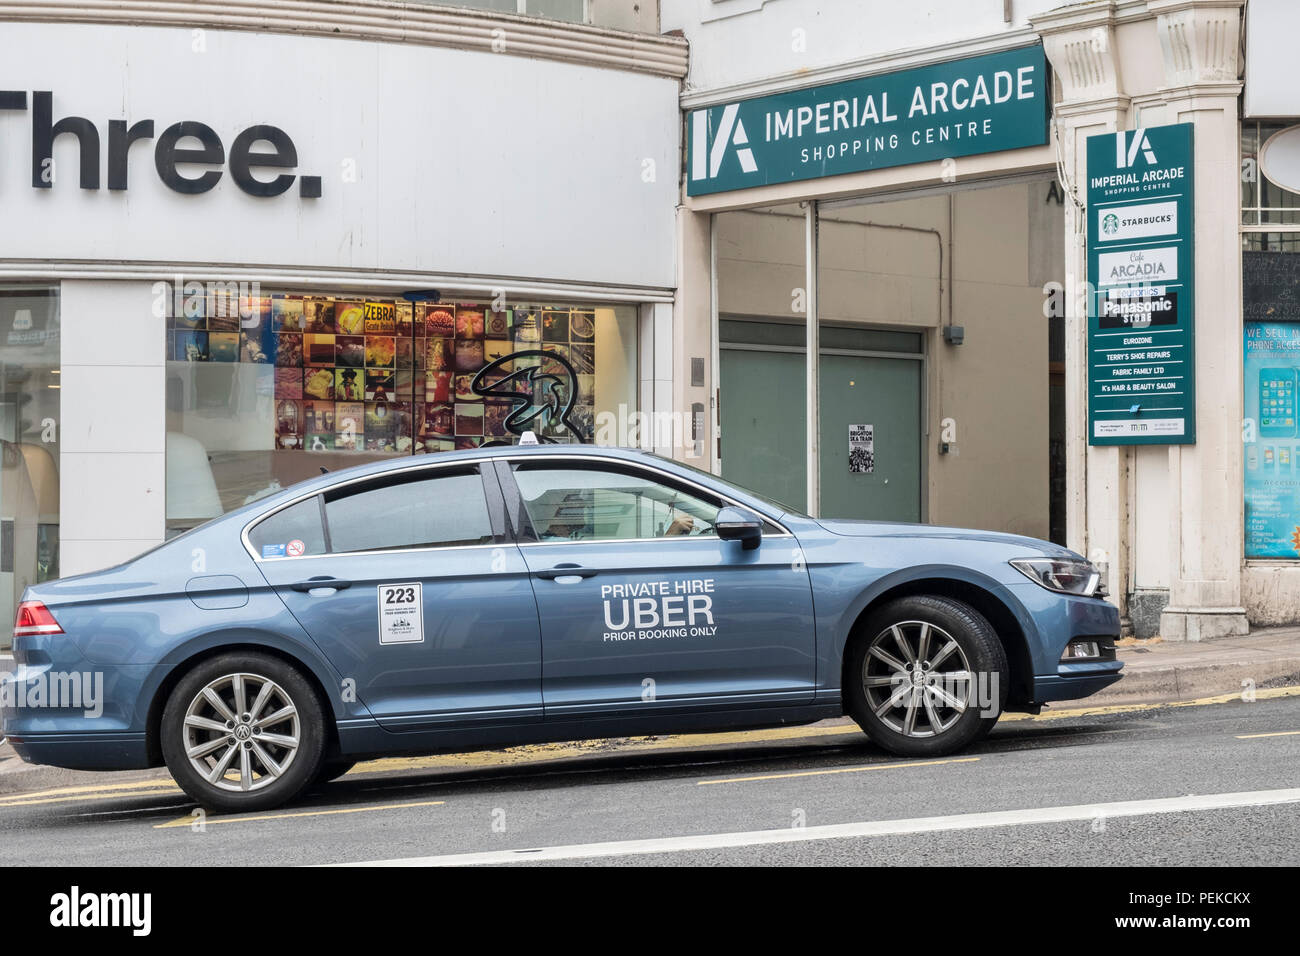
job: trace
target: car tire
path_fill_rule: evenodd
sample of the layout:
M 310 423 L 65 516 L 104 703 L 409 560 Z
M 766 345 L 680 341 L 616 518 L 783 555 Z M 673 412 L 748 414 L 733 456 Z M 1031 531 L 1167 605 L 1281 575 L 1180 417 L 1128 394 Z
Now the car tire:
M 181 788 L 204 808 L 229 812 L 262 811 L 291 801 L 318 777 L 323 761 L 325 733 L 323 708 L 312 686 L 299 670 L 275 656 L 254 652 L 230 652 L 202 661 L 183 676 L 170 694 L 161 718 L 161 747 L 167 767 Z
M 871 740 L 891 753 L 912 757 L 944 756 L 962 750 L 986 734 L 995 724 L 1006 702 L 1009 675 L 1005 649 L 991 625 L 976 609 L 960 601 L 941 596 L 913 596 L 896 600 L 873 612 L 854 634 L 848 652 L 844 692 L 848 711 Z

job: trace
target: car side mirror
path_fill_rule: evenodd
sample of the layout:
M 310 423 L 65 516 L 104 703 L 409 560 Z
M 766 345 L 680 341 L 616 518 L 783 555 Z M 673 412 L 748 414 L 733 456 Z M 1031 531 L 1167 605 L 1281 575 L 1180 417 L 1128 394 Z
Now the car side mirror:
M 721 509 L 717 514 L 714 524 L 718 537 L 724 540 L 739 540 L 746 551 L 757 548 L 761 542 L 763 521 L 759 516 L 748 510 L 733 506 L 729 506 Z

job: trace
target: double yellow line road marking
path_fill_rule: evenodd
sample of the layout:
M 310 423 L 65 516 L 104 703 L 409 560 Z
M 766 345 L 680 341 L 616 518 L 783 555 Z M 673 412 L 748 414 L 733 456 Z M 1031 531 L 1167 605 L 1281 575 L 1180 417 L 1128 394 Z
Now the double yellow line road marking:
M 604 741 L 528 746 L 496 751 L 403 758 L 386 758 L 360 763 L 347 776 L 411 770 L 475 770 L 534 766 L 582 757 L 620 756 L 754 744 L 808 741 L 837 737 L 865 740 L 855 723 L 847 722 L 825 726 L 803 726 L 629 740 L 611 745 Z M 0 795 L 0 809 L 142 797 L 183 796 L 181 789 L 167 777 L 128 782 L 63 787 L 34 792 Z M 1161 709 L 1212 705 L 1241 701 L 1241 694 L 1234 693 L 1168 703 L 1123 704 L 1050 710 L 1039 715 L 1009 714 L 1000 719 L 1005 723 L 1035 723 L 1082 717 L 1145 712 Z M 897 763 L 883 762 L 859 766 L 698 780 L 696 785 L 705 786 L 976 762 L 978 757 Z M 444 801 L 419 802 L 252 816 L 209 816 L 205 823 L 250 822 L 304 816 L 316 816 L 442 805 Z M 1254 696 L 1257 701 L 1300 695 L 1300 685 L 1256 690 Z M 1240 740 L 1300 736 L 1300 729 L 1263 733 L 1234 735 Z M 158 825 L 154 828 L 190 826 L 196 819 L 189 816 Z
M 887 762 L 853 767 L 791 772 L 775 774 L 753 775 L 725 778 L 708 779 L 697 781 L 698 786 L 766 781 L 864 772 L 869 771 L 906 769 L 978 762 L 980 757 L 967 757 L 896 763 Z
M 155 825 L 153 829 L 164 829 L 232 823 L 246 823 L 391 810 L 398 810 L 445 805 L 445 801 L 437 800 L 303 811 L 293 811 L 256 815 L 202 816 L 193 814 Z M 978 756 L 924 761 L 881 763 L 854 767 L 713 779 L 697 781 L 699 786 L 772 780 L 884 770 L 896 770 L 978 762 Z
M 252 815 L 209 816 L 199 817 L 192 815 L 183 817 L 164 823 L 154 825 L 153 829 L 159 829 L 214 825 L 219 824 L 260 822 L 285 819 L 326 816 L 446 805 L 445 801 L 437 800 L 378 805 L 371 805 L 352 807 Z
M 31 792 L 0 795 L 0 808 L 87 801 L 104 800 L 135 796 L 177 795 L 183 792 L 168 776 L 155 779 L 123 783 L 66 787 Z

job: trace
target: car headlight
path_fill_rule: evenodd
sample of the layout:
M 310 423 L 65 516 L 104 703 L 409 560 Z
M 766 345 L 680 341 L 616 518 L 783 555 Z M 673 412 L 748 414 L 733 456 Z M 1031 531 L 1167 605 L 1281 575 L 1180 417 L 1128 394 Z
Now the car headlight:
M 1100 585 L 1100 575 L 1096 567 L 1086 560 L 1069 558 L 1042 558 L 1013 559 L 1009 563 L 1024 575 L 1043 587 L 1056 592 L 1092 596 L 1096 594 Z

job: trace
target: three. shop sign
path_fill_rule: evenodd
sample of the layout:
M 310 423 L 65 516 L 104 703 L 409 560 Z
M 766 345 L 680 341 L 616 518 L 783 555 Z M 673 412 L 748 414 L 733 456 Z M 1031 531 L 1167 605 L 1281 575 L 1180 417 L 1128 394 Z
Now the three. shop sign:
M 1088 405 L 1090 445 L 1195 443 L 1193 192 L 1193 126 L 1186 123 L 1091 136 L 1087 142 L 1087 202 L 1089 305 L 1088 328 Z
M 688 195 L 699 195 L 1047 144 L 1050 88 L 1042 46 L 1033 46 L 692 110 L 688 123 Z

